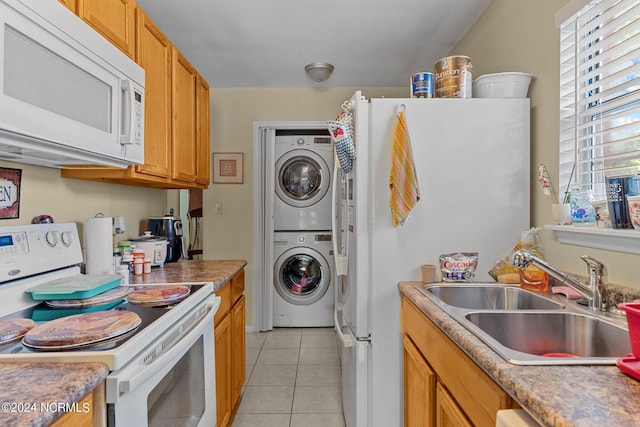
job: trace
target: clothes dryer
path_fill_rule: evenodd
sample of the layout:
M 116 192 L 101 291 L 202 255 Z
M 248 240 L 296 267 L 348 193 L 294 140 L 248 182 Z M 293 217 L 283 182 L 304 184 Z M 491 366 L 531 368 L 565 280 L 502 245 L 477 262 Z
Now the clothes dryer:
M 331 196 L 330 191 L 333 160 L 334 153 L 331 138 L 327 130 L 305 132 L 298 130 L 296 134 L 290 134 L 286 131 L 276 133 L 275 142 L 275 168 L 274 231 L 322 231 L 331 229 Z
M 331 232 L 274 232 L 274 253 L 273 284 L 274 290 L 273 297 L 273 327 L 324 327 L 333 325 L 334 286 L 332 282 L 332 267 L 333 263 Z

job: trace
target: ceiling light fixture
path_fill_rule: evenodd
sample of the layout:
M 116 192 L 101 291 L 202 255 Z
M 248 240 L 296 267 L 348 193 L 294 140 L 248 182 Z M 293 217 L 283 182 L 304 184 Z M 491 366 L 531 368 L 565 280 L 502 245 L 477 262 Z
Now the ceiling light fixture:
M 305 66 L 305 70 L 310 78 L 317 82 L 322 82 L 327 80 L 330 76 L 334 69 L 334 67 L 332 64 L 321 62 L 315 62 L 309 64 Z

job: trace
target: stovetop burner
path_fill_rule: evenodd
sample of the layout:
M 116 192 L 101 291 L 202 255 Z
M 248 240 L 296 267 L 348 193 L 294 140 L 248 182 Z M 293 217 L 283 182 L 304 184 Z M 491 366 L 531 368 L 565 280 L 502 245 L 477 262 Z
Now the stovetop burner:
M 77 350 L 85 350 L 98 351 L 106 349 L 112 349 L 120 347 L 133 338 L 155 321 L 174 307 L 180 304 L 181 300 L 173 304 L 158 307 L 134 304 L 126 301 L 118 301 L 110 304 L 85 308 L 69 309 L 54 308 L 50 307 L 44 302 L 17 312 L 1 317 L 0 321 L 7 319 L 16 319 L 21 318 L 32 319 L 38 326 L 49 321 L 77 314 L 109 310 L 124 310 L 132 312 L 136 314 L 140 317 L 141 321 L 140 325 L 128 335 L 122 339 L 118 340 L 107 347 L 103 346 L 97 346 L 94 348 L 78 348 Z M 33 349 L 23 345 L 21 341 L 17 341 L 8 343 L 4 345 L 0 345 L 0 355 L 7 354 L 40 353 L 47 350 L 41 348 Z M 189 285 L 190 291 L 191 295 L 204 286 L 200 284 Z M 62 349 L 66 351 L 77 351 L 73 349 Z M 50 350 L 54 351 L 57 349 L 53 348 Z M 155 287 L 150 284 L 150 288 Z

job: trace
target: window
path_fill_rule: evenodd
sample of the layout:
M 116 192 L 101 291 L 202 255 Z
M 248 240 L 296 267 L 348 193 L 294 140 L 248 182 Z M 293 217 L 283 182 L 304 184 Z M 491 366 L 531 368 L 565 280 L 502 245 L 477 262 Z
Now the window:
M 560 153 L 559 159 L 560 188 L 564 190 L 570 182 L 570 188 L 592 189 L 596 199 L 606 199 L 605 177 L 632 175 L 640 173 L 640 0 L 573 0 L 557 14 L 560 30 Z

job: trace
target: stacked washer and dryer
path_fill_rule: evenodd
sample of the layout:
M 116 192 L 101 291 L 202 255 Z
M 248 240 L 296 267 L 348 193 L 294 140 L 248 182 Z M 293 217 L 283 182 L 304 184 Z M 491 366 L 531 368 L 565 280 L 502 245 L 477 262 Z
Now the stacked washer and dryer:
M 278 130 L 275 137 L 275 160 L 274 234 L 273 303 L 273 327 L 320 327 L 333 325 L 334 287 L 332 280 L 333 257 L 331 235 L 332 220 L 331 193 L 332 168 L 334 153 L 331 137 L 326 130 Z

